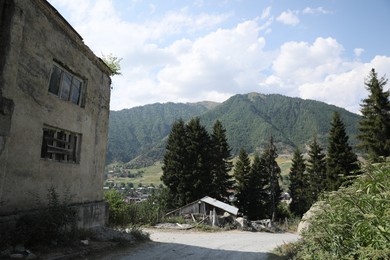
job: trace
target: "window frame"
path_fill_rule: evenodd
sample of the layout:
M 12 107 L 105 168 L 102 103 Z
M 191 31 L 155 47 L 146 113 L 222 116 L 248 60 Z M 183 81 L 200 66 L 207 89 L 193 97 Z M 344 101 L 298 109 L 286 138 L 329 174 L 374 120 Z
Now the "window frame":
M 50 75 L 48 86 L 48 93 L 55 95 L 60 99 L 66 102 L 68 102 L 81 107 L 85 107 L 85 96 L 86 80 L 76 74 L 69 69 L 62 65 L 58 62 L 53 62 L 51 70 Z M 74 90 L 78 88 L 78 95 L 77 104 L 74 100 Z M 57 72 L 57 78 L 52 78 L 56 70 Z M 66 92 L 65 88 L 69 88 L 66 96 L 62 95 Z M 66 78 L 70 79 L 67 85 L 65 80 Z
M 66 163 L 77 164 L 81 163 L 80 162 L 80 155 L 82 135 L 78 133 L 71 132 L 71 131 L 49 126 L 44 124 L 42 131 L 41 159 L 44 160 Z

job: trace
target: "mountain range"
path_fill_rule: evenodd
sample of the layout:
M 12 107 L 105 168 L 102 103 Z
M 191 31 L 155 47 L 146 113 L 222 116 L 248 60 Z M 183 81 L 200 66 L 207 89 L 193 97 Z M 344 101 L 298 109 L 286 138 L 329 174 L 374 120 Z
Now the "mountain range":
M 216 120 L 220 120 L 226 130 L 226 134 L 233 156 L 237 154 L 242 147 L 250 153 L 262 150 L 267 144 L 271 135 L 279 153 L 291 153 L 297 146 L 305 151 L 315 134 L 325 150 L 332 116 L 335 111 L 339 112 L 346 127 L 346 131 L 350 138 L 351 146 L 356 144 L 357 127 L 360 116 L 336 106 L 317 101 L 272 94 L 265 95 L 256 93 L 234 95 L 223 103 L 212 102 L 152 104 L 118 111 L 110 111 L 108 148 L 106 164 L 116 161 L 127 163 L 132 167 L 148 166 L 162 159 L 165 149 L 165 143 L 173 123 L 180 118 L 187 121 L 194 117 L 199 117 L 202 123 L 210 133 Z

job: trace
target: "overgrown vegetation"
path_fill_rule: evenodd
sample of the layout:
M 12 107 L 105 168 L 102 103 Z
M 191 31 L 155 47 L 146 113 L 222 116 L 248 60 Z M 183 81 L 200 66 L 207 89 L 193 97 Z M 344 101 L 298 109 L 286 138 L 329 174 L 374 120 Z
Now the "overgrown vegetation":
M 54 187 L 48 188 L 47 197 L 48 204 L 46 208 L 25 215 L 19 218 L 16 224 L 16 229 L 10 233 L 6 232 L 0 235 L 8 240 L 1 241 L 3 246 L 7 243 L 14 245 L 18 244 L 31 245 L 37 244 L 66 243 L 79 236 L 82 232 L 77 229 L 77 211 L 69 205 L 68 202 L 71 195 L 67 192 L 61 197 L 57 192 Z
M 109 216 L 109 225 L 116 227 L 126 227 L 130 225 L 136 226 L 145 225 L 154 225 L 163 219 L 164 215 L 166 211 L 166 206 L 164 197 L 166 192 L 166 188 L 163 188 L 158 190 L 153 194 L 146 200 L 138 203 L 126 203 L 123 195 L 115 190 L 110 190 L 104 193 L 104 197 L 108 204 L 110 213 Z
M 320 212 L 311 219 L 309 228 L 302 235 L 302 240 L 296 244 L 292 245 L 284 245 L 277 250 L 291 256 L 295 259 L 387 259 L 390 254 L 390 162 L 369 166 L 361 177 L 356 180 L 354 184 L 348 187 L 339 189 L 338 191 L 327 193 L 322 199 L 324 202 Z

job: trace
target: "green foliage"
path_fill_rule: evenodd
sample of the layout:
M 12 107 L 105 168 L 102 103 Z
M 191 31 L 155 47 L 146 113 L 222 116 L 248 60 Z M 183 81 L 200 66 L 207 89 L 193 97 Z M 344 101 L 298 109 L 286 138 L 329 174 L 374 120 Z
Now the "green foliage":
M 109 224 L 115 226 L 125 226 L 130 223 L 132 217 L 128 214 L 130 210 L 130 206 L 124 202 L 124 196 L 117 191 L 115 190 L 109 190 L 104 193 L 104 198 L 107 203 L 108 203 L 109 207 Z
M 249 219 L 253 220 L 262 219 L 266 218 L 267 213 L 267 209 L 269 197 L 268 191 L 269 183 L 269 176 L 266 170 L 265 160 L 257 155 L 255 155 L 250 171 L 249 176 L 247 187 L 248 193 L 246 200 L 247 208 L 247 215 Z
M 163 189 L 158 190 L 150 196 L 147 200 L 137 203 L 126 203 L 122 194 L 115 190 L 110 190 L 105 192 L 104 196 L 109 206 L 109 225 L 114 226 L 122 227 L 138 225 L 154 225 L 162 220 L 167 209 L 166 191 L 163 187 Z
M 235 165 L 234 171 L 234 175 L 236 182 L 236 195 L 237 199 L 236 204 L 241 212 L 249 218 L 253 220 L 257 219 L 270 218 L 274 221 L 277 214 L 277 208 L 280 201 L 281 189 L 279 185 L 280 175 L 280 169 L 276 161 L 277 153 L 271 137 L 268 145 L 259 158 L 256 154 L 252 165 L 250 165 L 250 160 L 247 153 L 243 148 L 240 152 L 239 157 Z
M 297 147 L 301 147 L 310 142 L 313 133 L 317 133 L 320 142 L 325 143 L 327 134 L 330 128 L 329 123 L 331 121 L 333 112 L 338 111 L 345 121 L 347 132 L 351 137 L 352 143 L 355 143 L 355 136 L 357 133 L 357 122 L 360 117 L 343 109 L 320 102 L 311 100 L 305 100 L 298 98 L 293 98 L 275 94 L 265 95 L 254 93 L 242 95 L 235 95 L 213 109 L 200 116 L 207 127 L 210 127 L 216 119 L 220 120 L 227 130 L 227 138 L 231 146 L 233 155 L 237 155 L 242 147 L 249 153 L 253 152 L 260 147 L 265 147 L 269 142 L 268 138 L 272 133 L 274 142 L 279 151 L 286 153 L 292 152 Z
M 251 169 L 250 164 L 250 160 L 248 155 L 244 149 L 241 149 L 237 160 L 234 167 L 234 173 L 235 183 L 236 197 L 237 199 L 235 203 L 241 213 L 248 216 L 249 204 L 248 206 L 249 199 L 250 193 L 249 195 L 250 179 L 250 173 Z
M 310 186 L 310 182 L 309 177 L 306 171 L 305 161 L 301 152 L 299 149 L 296 149 L 293 156 L 291 169 L 290 170 L 290 184 L 289 189 L 292 200 L 289 206 L 292 213 L 300 217 L 310 208 L 312 199 L 311 193 Z
M 174 122 L 180 119 L 188 120 L 195 116 L 199 115 L 205 112 L 207 108 L 200 104 L 176 104 L 172 103 L 147 105 L 119 111 L 110 111 L 108 144 L 107 157 L 107 164 L 116 161 L 127 163 L 131 160 L 130 166 L 137 168 L 152 165 L 154 162 L 162 159 L 165 151 L 165 143 Z
M 213 162 L 211 140 L 210 136 L 203 125 L 200 124 L 200 118 L 194 118 L 187 124 L 186 131 L 188 137 L 186 147 L 185 147 L 188 154 L 187 161 L 184 166 L 186 169 L 184 179 L 185 180 L 178 185 L 182 188 L 180 193 L 185 194 L 184 204 L 187 204 L 205 196 L 213 189 L 212 184 L 212 166 Z
M 229 194 L 228 189 L 232 188 L 233 184 L 232 178 L 229 173 L 232 169 L 231 154 L 231 150 L 226 137 L 226 130 L 218 119 L 213 126 L 213 133 L 211 134 L 212 148 L 212 188 L 209 192 L 209 196 L 222 201 L 228 201 Z
M 230 151 L 224 134 L 224 130 L 221 124 L 217 122 L 215 131 L 211 137 L 201 123 L 199 118 L 193 118 L 186 125 L 182 119 L 174 123 L 166 145 L 166 151 L 164 155 L 164 164 L 162 168 L 163 172 L 161 179 L 168 188 L 170 193 L 172 205 L 170 205 L 175 207 L 182 206 L 205 196 L 213 196 L 226 199 L 228 195 L 227 189 L 231 187 L 230 177 L 228 173 L 232 164 L 228 161 L 230 158 Z
M 122 60 L 122 58 L 120 58 L 113 56 L 113 54 L 109 53 L 111 54 L 106 55 L 102 55 L 102 59 L 105 64 L 109 67 L 112 73 L 111 72 L 111 76 L 116 75 L 121 75 L 121 71 L 120 73 L 121 67 L 120 63 Z
M 385 91 L 384 88 L 388 80 L 383 77 L 379 79 L 374 69 L 372 69 L 368 79 L 365 83 L 367 89 L 370 95 L 362 101 L 361 108 L 362 118 L 359 122 L 359 128 L 360 134 L 357 136 L 360 141 L 359 146 L 367 153 L 370 160 L 374 162 L 380 161 L 381 157 L 386 157 L 390 156 L 390 90 Z
M 308 229 L 304 232 L 302 242 L 298 243 L 297 254 L 297 259 L 387 259 L 390 254 L 390 163 L 374 165 L 367 168 L 365 173 L 352 185 L 346 188 L 342 187 L 338 191 L 329 193 L 323 198 L 324 202 L 320 212 L 310 220 L 311 224 Z
M 343 183 L 346 184 L 346 182 L 351 182 L 351 177 L 356 176 L 357 172 L 359 168 L 358 162 L 356 154 L 352 150 L 352 148 L 349 144 L 348 140 L 349 138 L 346 133 L 344 124 L 341 119 L 339 113 L 335 112 L 331 124 L 331 128 L 329 133 L 329 137 L 327 155 L 326 161 L 327 167 L 325 186 L 325 190 L 329 191 L 333 191 L 338 189 Z
M 326 164 L 325 155 L 322 148 L 318 142 L 316 135 L 309 147 L 308 155 L 309 155 L 307 168 L 306 168 L 309 176 L 309 180 L 310 186 L 309 186 L 311 197 L 309 203 L 312 204 L 316 201 L 321 192 L 325 191 L 326 175 Z
M 317 133 L 319 141 L 326 144 L 326 137 L 329 130 L 333 112 L 338 111 L 343 119 L 352 145 L 356 143 L 355 136 L 357 132 L 357 123 L 360 117 L 343 109 L 320 102 L 276 95 L 263 95 L 255 93 L 233 96 L 226 101 L 216 106 L 210 106 L 204 103 L 186 104 L 177 104 L 171 103 L 150 105 L 117 111 L 110 111 L 109 134 L 107 157 L 107 164 L 114 161 L 129 162 L 134 167 L 140 167 L 152 164 L 157 161 L 161 161 L 165 151 L 165 145 L 173 123 L 181 117 L 185 122 L 193 117 L 199 116 L 206 129 L 211 132 L 216 120 L 220 121 L 226 130 L 226 138 L 229 142 L 232 156 L 238 155 L 241 148 L 251 153 L 268 144 L 268 137 L 272 134 L 274 138 L 274 142 L 281 153 L 290 153 L 297 147 L 301 147 L 310 142 L 313 133 Z
M 262 189 L 264 193 L 269 194 L 269 198 L 265 202 L 267 210 L 266 217 L 270 218 L 274 222 L 277 214 L 277 208 L 279 203 L 282 190 L 281 190 L 279 182 L 281 179 L 281 171 L 276 161 L 277 156 L 278 158 L 277 150 L 273 142 L 273 136 L 271 135 L 268 145 L 261 156 L 260 160 L 264 161 L 264 173 L 262 174 L 265 178 L 267 176 L 268 183 Z
M 41 209 L 33 213 L 22 216 L 16 223 L 16 230 L 10 237 L 13 244 L 23 244 L 27 245 L 42 244 L 48 244 L 54 241 L 61 243 L 67 242 L 77 235 L 77 213 L 75 209 L 71 207 L 68 203 L 70 197 L 69 193 L 64 194 L 62 199 L 54 187 L 48 189 L 47 195 L 48 207 L 44 209 Z

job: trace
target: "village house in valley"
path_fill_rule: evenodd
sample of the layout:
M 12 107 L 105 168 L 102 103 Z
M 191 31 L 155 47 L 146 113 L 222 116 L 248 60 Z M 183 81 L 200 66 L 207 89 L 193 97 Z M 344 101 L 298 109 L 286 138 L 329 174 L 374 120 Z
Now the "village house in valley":
M 68 193 L 71 199 L 67 202 L 77 208 L 79 216 L 79 226 L 88 228 L 105 224 L 108 208 L 103 200 L 103 176 L 107 139 L 111 78 L 111 71 L 84 43 L 81 37 L 56 10 L 45 0 L 0 0 L 0 228 L 15 221 L 17 217 L 47 205 L 47 192 L 52 187 L 61 196 Z

